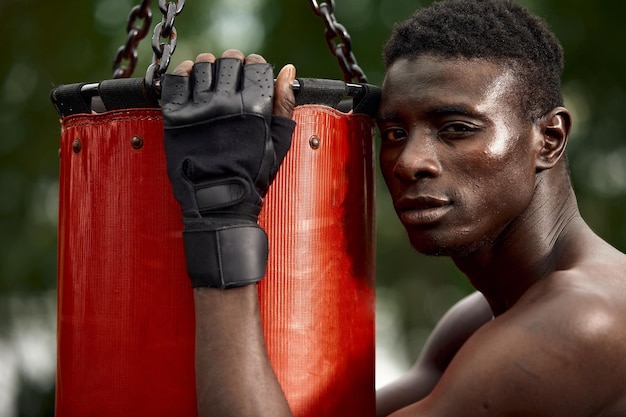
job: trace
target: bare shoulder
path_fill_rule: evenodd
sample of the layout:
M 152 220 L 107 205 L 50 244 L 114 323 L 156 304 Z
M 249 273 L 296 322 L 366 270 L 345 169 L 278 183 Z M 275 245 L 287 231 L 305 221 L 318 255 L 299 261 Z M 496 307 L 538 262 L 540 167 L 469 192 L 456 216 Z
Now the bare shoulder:
M 626 364 L 623 359 L 626 340 L 626 266 L 616 254 L 615 258 L 603 260 L 604 265 L 581 265 L 581 267 L 552 273 L 525 295 L 514 307 L 478 329 L 460 349 L 429 396 L 401 412 L 396 416 L 438 416 L 459 415 L 472 416 L 495 415 L 542 416 L 626 416 L 626 395 L 623 382 L 626 378 Z
M 626 256 L 612 252 L 609 256 L 592 260 L 572 269 L 552 273 L 534 287 L 510 310 L 479 330 L 459 354 L 453 371 L 471 361 L 483 368 L 485 379 L 501 386 L 493 392 L 499 394 L 485 399 L 486 403 L 510 413 L 529 407 L 537 407 L 524 415 L 579 416 L 606 415 L 623 415 L 626 411 L 626 396 L 623 383 L 626 379 L 626 364 L 623 359 L 626 342 Z
M 517 339 L 522 345 L 536 349 L 533 354 L 520 351 L 520 358 L 533 367 L 539 367 L 553 373 L 558 379 L 547 378 L 560 392 L 553 392 L 555 398 L 578 398 L 572 403 L 580 405 L 580 409 L 598 407 L 596 411 L 589 409 L 590 415 L 600 410 L 604 415 L 624 415 L 626 411 L 626 394 L 623 383 L 626 379 L 626 364 L 623 359 L 626 342 L 626 255 L 608 250 L 604 255 L 587 261 L 570 270 L 554 272 L 522 299 L 494 328 L 493 336 L 498 338 L 513 333 L 517 333 Z M 538 368 L 527 367 L 527 371 Z
M 520 326 L 529 335 L 539 334 L 541 338 L 537 342 L 563 344 L 563 353 L 574 353 L 573 358 L 585 358 L 586 362 L 602 366 L 602 361 L 615 355 L 624 356 L 621 352 L 611 350 L 611 346 L 617 344 L 623 346 L 626 339 L 626 255 L 620 252 L 604 242 L 591 243 L 584 256 L 580 256 L 565 268 L 554 271 L 535 284 L 502 318 L 500 324 L 504 326 Z
M 604 243 L 569 268 L 552 272 L 528 291 L 510 312 L 511 319 L 544 324 L 550 332 L 565 340 L 591 348 L 597 344 L 600 349 L 611 341 L 622 341 L 626 336 L 626 255 Z M 612 353 L 602 349 L 605 355 Z
M 602 367 L 607 358 L 618 359 L 623 356 L 622 349 L 626 342 L 626 262 L 622 264 L 604 265 L 600 268 L 587 267 L 553 273 L 532 289 L 510 310 L 503 316 L 499 326 L 516 326 L 523 330 L 525 335 L 533 340 L 538 335 L 537 343 L 561 346 L 561 356 L 570 355 L 571 360 L 583 360 L 587 363 Z M 620 346 L 619 351 L 613 348 Z M 615 370 L 614 364 L 609 367 Z

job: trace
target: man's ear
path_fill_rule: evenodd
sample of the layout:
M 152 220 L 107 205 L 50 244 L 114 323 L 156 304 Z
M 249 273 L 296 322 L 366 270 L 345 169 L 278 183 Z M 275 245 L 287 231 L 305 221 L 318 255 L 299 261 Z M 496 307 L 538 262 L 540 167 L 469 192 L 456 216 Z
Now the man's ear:
M 541 130 L 542 140 L 541 148 L 537 158 L 537 165 L 536 167 L 538 171 L 549 169 L 555 166 L 556 164 L 564 154 L 571 128 L 572 123 L 570 111 L 563 107 L 556 107 L 546 114 L 537 122 Z

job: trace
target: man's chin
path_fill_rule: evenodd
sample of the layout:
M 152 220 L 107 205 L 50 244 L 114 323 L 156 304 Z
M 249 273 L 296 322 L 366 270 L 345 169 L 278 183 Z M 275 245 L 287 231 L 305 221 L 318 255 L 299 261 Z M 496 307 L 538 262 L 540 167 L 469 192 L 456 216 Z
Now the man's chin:
M 452 256 L 455 252 L 445 248 L 429 248 L 417 247 L 414 245 L 412 245 L 415 250 L 420 253 L 427 256 L 440 257 Z
M 431 256 L 450 256 L 452 251 L 447 247 L 440 242 L 435 241 L 431 241 L 412 239 L 409 236 L 411 245 L 413 249 L 420 253 L 424 255 Z
M 471 244 L 464 245 L 457 242 L 451 243 L 438 239 L 434 240 L 416 239 L 412 239 L 409 235 L 411 246 L 418 252 L 426 256 L 449 257 L 464 257 L 470 255 L 483 246 L 488 243 L 488 238 Z

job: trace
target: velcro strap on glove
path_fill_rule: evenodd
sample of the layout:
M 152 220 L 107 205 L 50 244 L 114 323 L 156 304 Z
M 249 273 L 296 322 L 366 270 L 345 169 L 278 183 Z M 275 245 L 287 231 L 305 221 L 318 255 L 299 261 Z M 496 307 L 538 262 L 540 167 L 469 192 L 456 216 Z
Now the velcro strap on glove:
M 192 283 L 192 287 L 210 287 L 223 289 L 242 286 L 260 281 L 265 276 L 268 254 L 268 241 L 266 233 L 258 225 L 250 224 L 248 225 L 239 225 L 216 230 L 186 230 L 183 234 L 188 274 Z
M 221 180 L 214 181 L 195 187 L 195 191 L 196 201 L 198 209 L 201 214 L 208 213 L 213 210 L 232 207 L 244 201 L 251 193 L 249 184 L 243 179 L 234 177 Z

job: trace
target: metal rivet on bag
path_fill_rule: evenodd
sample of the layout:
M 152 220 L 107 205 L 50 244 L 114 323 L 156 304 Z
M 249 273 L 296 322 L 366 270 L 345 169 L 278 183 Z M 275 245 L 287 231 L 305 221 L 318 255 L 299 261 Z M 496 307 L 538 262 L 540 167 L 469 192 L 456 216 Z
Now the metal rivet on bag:
M 137 150 L 138 149 L 142 148 L 144 144 L 144 140 L 141 136 L 137 135 L 134 135 L 131 140 L 131 144 L 132 148 Z
M 82 147 L 81 141 L 79 139 L 75 139 L 72 144 L 72 149 L 74 153 L 78 153 L 81 151 Z
M 309 140 L 310 147 L 313 149 L 317 149 L 320 147 L 321 141 L 320 137 L 316 135 L 312 135 Z

